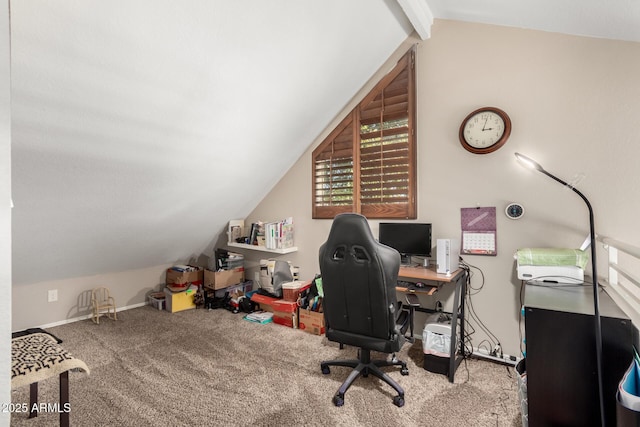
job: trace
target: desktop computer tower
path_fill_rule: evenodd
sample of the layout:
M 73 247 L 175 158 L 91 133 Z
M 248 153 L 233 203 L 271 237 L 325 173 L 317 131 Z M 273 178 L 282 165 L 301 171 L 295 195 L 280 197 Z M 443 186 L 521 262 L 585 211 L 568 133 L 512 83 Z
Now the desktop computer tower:
M 459 252 L 460 250 L 459 241 L 455 239 L 437 239 L 437 273 L 445 274 L 449 274 L 458 269 L 459 267 Z

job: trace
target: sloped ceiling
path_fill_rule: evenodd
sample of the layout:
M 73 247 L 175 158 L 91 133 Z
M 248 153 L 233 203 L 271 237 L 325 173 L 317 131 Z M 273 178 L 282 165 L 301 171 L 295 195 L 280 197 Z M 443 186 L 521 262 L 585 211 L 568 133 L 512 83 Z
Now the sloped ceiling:
M 434 17 L 444 19 L 483 23 L 583 36 L 629 41 L 640 41 L 640 2 L 636 0 L 617 0 L 611 1 L 591 0 L 430 0 L 425 0 Z M 400 0 L 404 1 L 415 1 L 421 4 L 421 0 Z
M 119 271 L 187 260 L 210 249 L 229 219 L 246 217 L 349 100 L 413 30 L 412 23 L 422 38 L 427 38 L 432 18 L 451 19 L 640 42 L 640 3 L 636 0 L 605 2 L 598 0 L 347 0 L 112 0 L 11 0 L 12 110 L 13 283 L 18 284 Z
M 301 1 L 295 0 L 116 0 L 20 0 L 11 2 L 12 84 L 12 112 L 13 282 L 17 284 L 127 270 L 185 260 L 206 251 L 231 218 L 244 218 L 359 89 L 413 30 L 396 1 L 344 0 Z

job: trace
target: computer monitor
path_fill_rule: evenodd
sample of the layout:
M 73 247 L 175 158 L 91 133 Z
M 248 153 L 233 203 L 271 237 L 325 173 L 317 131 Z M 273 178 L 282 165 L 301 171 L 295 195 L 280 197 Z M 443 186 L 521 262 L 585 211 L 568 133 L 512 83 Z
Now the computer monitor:
M 431 224 L 425 223 L 417 223 L 399 222 L 391 223 L 383 222 L 379 224 L 379 242 L 395 249 L 401 254 L 403 264 L 410 264 L 412 256 L 431 257 Z

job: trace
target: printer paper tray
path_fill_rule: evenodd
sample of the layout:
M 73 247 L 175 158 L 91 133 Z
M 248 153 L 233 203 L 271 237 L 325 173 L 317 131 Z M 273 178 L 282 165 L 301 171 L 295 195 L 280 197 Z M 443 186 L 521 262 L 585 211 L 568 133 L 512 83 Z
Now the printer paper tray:
M 522 265 L 517 265 L 517 271 L 518 279 L 523 280 L 528 280 L 576 284 L 582 283 L 584 280 L 584 271 L 582 268 L 575 266 L 556 266 Z

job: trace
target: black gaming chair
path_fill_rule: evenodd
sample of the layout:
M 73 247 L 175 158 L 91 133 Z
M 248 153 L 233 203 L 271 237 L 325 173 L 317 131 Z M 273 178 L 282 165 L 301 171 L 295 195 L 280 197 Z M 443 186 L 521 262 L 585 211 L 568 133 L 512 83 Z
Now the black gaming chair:
M 335 216 L 327 241 L 319 249 L 319 260 L 324 292 L 323 307 L 324 311 L 326 336 L 328 340 L 352 346 L 359 347 L 359 360 L 338 360 L 321 362 L 322 374 L 330 374 L 329 366 L 346 366 L 354 369 L 332 399 L 336 406 L 343 406 L 345 393 L 357 377 L 372 374 L 391 385 L 399 394 L 393 398 L 393 403 L 399 407 L 404 406 L 404 390 L 379 367 L 386 366 L 401 366 L 401 375 L 408 375 L 406 363 L 396 359 L 395 354 L 402 346 L 408 323 L 408 314 L 396 300 L 396 287 L 401 255 L 396 250 L 379 243 L 374 238 L 366 218 L 358 214 L 348 213 Z M 370 354 L 371 350 L 386 353 L 394 353 L 391 360 L 371 360 Z

